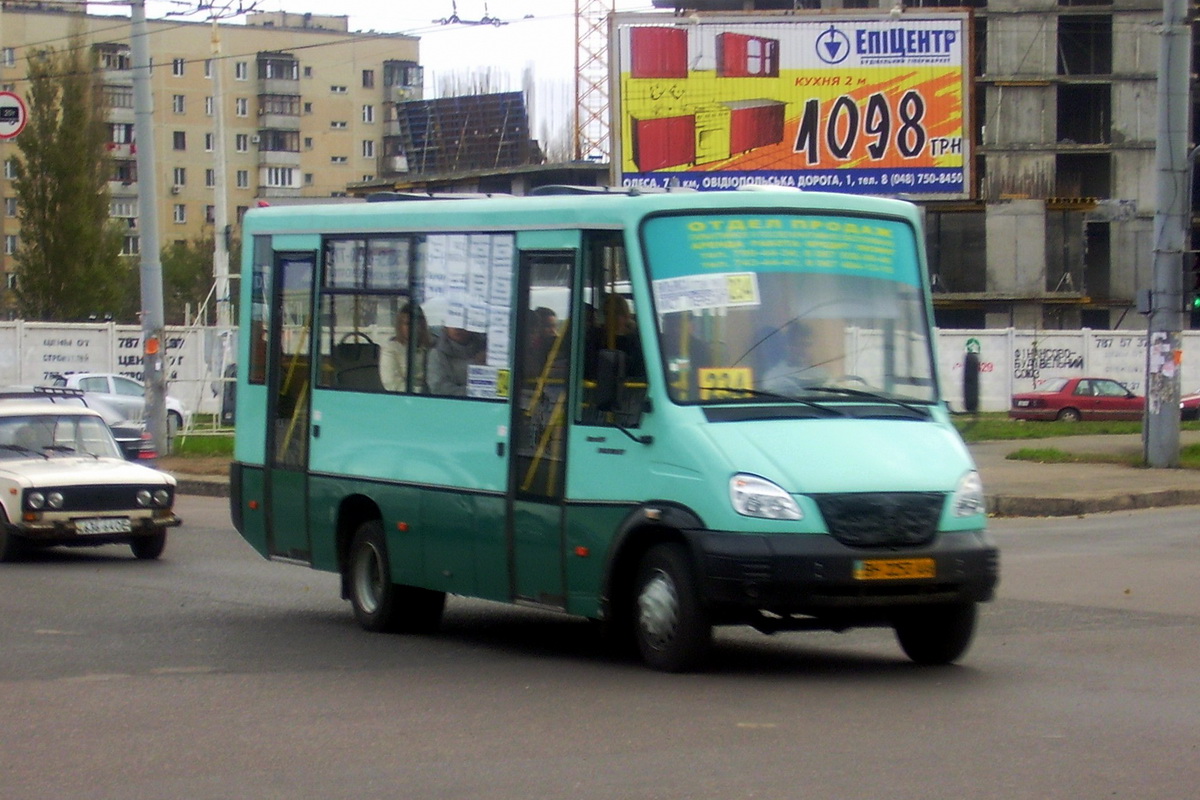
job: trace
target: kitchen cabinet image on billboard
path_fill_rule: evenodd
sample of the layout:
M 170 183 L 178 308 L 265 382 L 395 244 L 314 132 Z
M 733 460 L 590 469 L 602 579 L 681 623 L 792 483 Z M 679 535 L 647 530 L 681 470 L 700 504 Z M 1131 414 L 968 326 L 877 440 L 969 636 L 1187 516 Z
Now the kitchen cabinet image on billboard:
M 692 19 L 648 14 L 617 14 L 610 51 L 616 95 L 614 165 L 622 186 L 677 187 L 716 190 L 757 183 L 863 194 L 920 195 L 929 199 L 966 197 L 970 192 L 969 58 L 970 18 L 966 11 L 919 14 L 801 17 L 770 15 Z

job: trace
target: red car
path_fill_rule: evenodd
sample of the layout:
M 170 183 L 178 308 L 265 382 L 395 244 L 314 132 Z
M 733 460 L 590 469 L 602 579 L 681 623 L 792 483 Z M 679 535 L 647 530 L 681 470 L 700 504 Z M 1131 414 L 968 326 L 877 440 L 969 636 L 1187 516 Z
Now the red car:
M 1079 421 L 1084 420 L 1142 420 L 1145 403 L 1144 397 L 1135 394 L 1118 382 L 1110 379 L 1085 377 L 1049 380 L 1035 391 L 1013 394 L 1009 416 L 1014 419 Z

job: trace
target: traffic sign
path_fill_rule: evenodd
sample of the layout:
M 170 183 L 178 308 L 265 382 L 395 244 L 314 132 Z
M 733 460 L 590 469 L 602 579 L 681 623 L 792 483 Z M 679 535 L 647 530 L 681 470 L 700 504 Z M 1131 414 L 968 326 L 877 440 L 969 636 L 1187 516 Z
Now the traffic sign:
M 15 138 L 24 128 L 28 120 L 28 111 L 24 100 L 17 94 L 4 90 L 0 95 L 0 140 L 9 140 Z

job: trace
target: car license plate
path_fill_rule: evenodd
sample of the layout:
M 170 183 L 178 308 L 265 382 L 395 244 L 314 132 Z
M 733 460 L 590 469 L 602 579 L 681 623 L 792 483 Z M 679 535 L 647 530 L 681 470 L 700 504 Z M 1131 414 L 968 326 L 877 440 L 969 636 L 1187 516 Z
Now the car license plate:
M 89 535 L 102 534 L 129 533 L 132 529 L 130 519 L 123 517 L 114 518 L 97 518 L 81 519 L 76 521 L 76 529 L 81 534 Z
M 1031 405 L 1031 401 L 1025 400 L 1019 400 L 1015 402 L 1017 407 L 1027 407 Z
M 912 559 L 878 559 L 858 560 L 854 562 L 853 576 L 855 580 L 863 580 L 929 579 L 936 577 L 936 564 L 933 558 L 914 558 Z

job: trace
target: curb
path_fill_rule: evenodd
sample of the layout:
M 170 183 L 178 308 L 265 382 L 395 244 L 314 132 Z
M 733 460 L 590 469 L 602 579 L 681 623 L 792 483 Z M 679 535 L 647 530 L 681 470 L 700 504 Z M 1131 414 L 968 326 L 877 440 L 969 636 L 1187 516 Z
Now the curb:
M 212 479 L 176 476 L 176 494 L 182 494 L 215 497 L 230 497 L 230 487 L 227 479 L 212 478 Z

